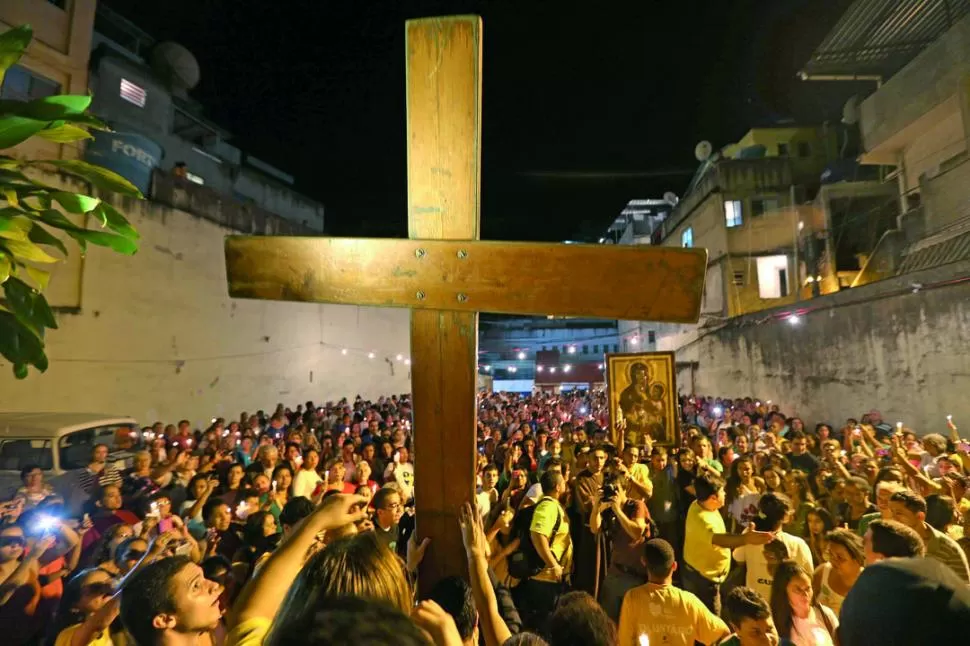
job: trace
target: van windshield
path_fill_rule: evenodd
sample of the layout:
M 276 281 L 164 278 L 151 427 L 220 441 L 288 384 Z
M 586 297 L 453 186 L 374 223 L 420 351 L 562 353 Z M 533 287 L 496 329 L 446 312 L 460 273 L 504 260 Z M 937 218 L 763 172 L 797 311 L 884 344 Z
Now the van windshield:
M 90 462 L 93 447 L 98 444 L 103 444 L 107 446 L 109 451 L 109 461 L 117 460 L 119 453 L 131 451 L 136 448 L 138 434 L 134 426 L 122 424 L 114 424 L 104 426 L 94 427 L 73 432 L 60 438 L 58 445 L 61 470 L 66 471 L 85 468 Z
M 20 471 L 30 464 L 38 466 L 43 470 L 51 470 L 53 466 L 53 457 L 51 441 L 39 439 L 0 439 L 0 470 Z

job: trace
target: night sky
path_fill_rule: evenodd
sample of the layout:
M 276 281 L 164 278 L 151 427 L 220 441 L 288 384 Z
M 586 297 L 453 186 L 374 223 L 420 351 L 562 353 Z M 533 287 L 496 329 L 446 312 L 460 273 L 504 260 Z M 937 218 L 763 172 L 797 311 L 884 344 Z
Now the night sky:
M 852 0 L 691 0 L 438 2 L 368 0 L 326 1 L 100 0 L 160 40 L 174 40 L 188 47 L 199 59 L 203 80 L 191 94 L 205 106 L 208 117 L 236 134 L 232 143 L 296 176 L 298 190 L 325 203 L 328 235 L 406 236 L 406 169 L 404 89 L 404 20 L 414 17 L 468 13 L 484 16 L 483 163 L 482 235 L 487 239 L 559 240 L 599 238 L 630 198 L 659 197 L 667 190 L 682 194 L 696 166 L 692 151 L 697 140 L 710 139 L 717 147 L 736 140 L 752 125 L 766 125 L 792 118 L 808 123 L 839 119 L 847 89 L 836 84 L 802 83 L 793 76 Z

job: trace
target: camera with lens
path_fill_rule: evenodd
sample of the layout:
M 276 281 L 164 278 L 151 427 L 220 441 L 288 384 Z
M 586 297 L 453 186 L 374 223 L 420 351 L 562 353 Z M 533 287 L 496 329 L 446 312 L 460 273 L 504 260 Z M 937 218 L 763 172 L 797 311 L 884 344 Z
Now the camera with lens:
M 604 472 L 604 482 L 601 491 L 601 500 L 604 502 L 611 502 L 616 498 L 618 491 L 622 485 L 622 475 L 611 470 Z

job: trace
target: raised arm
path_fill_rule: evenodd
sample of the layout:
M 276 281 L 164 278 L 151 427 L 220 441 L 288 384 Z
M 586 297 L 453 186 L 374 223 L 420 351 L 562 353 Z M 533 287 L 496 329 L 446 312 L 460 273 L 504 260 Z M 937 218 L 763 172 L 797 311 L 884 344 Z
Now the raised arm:
M 482 633 L 487 646 L 500 646 L 511 637 L 511 633 L 500 613 L 497 599 L 488 574 L 488 546 L 482 524 L 482 520 L 477 508 L 467 503 L 460 510 L 459 520 L 469 565 L 469 578 L 482 626 Z
M 254 577 L 242 590 L 227 620 L 227 626 L 230 630 L 248 619 L 259 618 L 273 619 L 284 599 L 292 582 L 296 577 L 303 565 L 305 556 L 320 532 L 338 528 L 365 518 L 367 501 L 364 496 L 337 494 L 325 499 L 321 506 L 299 524 L 295 530 L 273 553 L 257 572 Z

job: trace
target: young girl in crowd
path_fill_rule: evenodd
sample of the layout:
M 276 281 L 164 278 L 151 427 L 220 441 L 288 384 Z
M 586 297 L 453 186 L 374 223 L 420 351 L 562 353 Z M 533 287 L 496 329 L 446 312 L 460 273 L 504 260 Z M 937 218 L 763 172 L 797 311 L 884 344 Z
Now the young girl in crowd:
M 835 646 L 838 626 L 838 619 L 833 611 L 814 600 L 811 574 L 794 561 L 788 560 L 782 562 L 776 569 L 771 588 L 770 605 L 774 622 L 781 638 L 791 640 L 795 646 Z
M 817 507 L 808 512 L 807 518 L 808 537 L 807 541 L 812 555 L 813 562 L 817 565 L 826 561 L 825 555 L 827 554 L 827 541 L 826 536 L 828 532 L 834 529 L 834 521 L 830 513 L 825 508 Z

